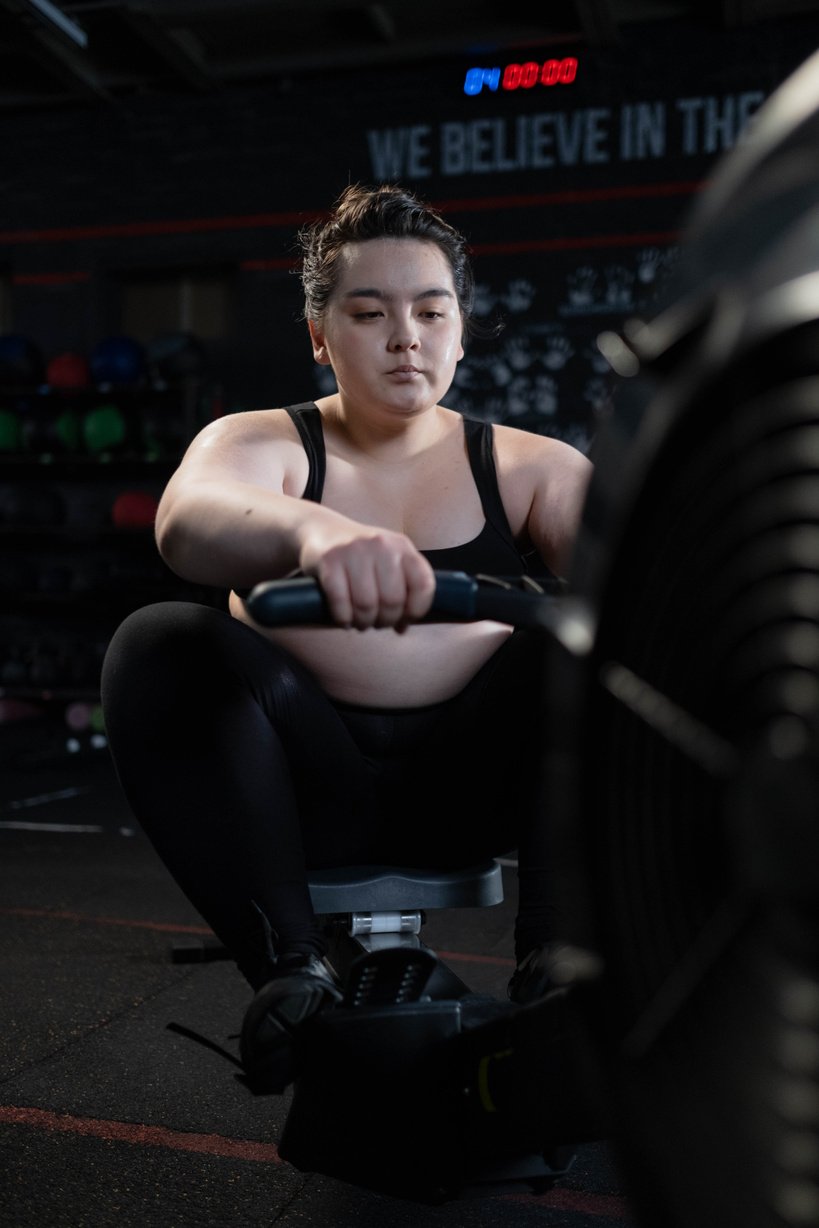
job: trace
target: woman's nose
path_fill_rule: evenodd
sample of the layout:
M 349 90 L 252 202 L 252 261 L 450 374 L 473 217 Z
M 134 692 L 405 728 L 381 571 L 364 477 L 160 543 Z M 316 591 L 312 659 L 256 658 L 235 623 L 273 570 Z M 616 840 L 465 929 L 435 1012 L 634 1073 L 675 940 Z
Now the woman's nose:
M 417 348 L 418 342 L 418 331 L 411 319 L 407 319 L 396 322 L 392 330 L 389 343 L 392 350 L 400 351 Z

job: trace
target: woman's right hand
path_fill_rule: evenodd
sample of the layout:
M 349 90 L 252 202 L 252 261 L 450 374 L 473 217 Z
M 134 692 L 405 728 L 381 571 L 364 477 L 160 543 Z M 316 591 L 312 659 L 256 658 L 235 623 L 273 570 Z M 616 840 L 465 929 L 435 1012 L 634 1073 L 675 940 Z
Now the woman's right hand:
M 341 626 L 359 629 L 392 627 L 400 632 L 427 613 L 434 597 L 435 580 L 432 568 L 405 534 L 361 525 L 342 533 L 337 525 L 330 534 L 325 530 L 307 538 L 300 550 L 300 566 L 305 573 L 315 576 L 321 586 L 335 622 Z

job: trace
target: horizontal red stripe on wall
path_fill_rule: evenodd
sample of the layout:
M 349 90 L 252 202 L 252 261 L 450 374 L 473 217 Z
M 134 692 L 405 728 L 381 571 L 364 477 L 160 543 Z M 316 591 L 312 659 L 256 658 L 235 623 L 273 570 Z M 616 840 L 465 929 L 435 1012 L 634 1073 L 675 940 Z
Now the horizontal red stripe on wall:
M 298 262 L 295 258 L 272 258 L 268 259 L 249 259 L 240 262 L 239 266 L 240 270 L 250 272 L 256 272 L 274 270 L 289 270 L 295 268 Z
M 213 231 L 282 228 L 300 226 L 322 215 L 320 211 L 308 210 L 197 218 L 160 219 L 50 228 L 0 231 L 0 245 L 76 242 L 81 240 L 209 232 Z M 698 181 L 672 181 L 583 189 L 569 189 L 547 193 L 503 195 L 471 198 L 459 198 L 435 203 L 435 208 L 454 213 L 536 208 L 548 205 L 572 205 L 580 203 L 596 203 L 624 199 L 643 199 L 693 194 L 701 188 Z
M 540 251 L 552 251 L 631 246 L 651 246 L 676 243 L 680 237 L 680 231 L 664 231 L 660 232 L 640 232 L 632 234 L 600 235 L 555 238 L 538 240 L 533 239 L 487 244 L 475 244 L 471 250 L 478 255 L 507 254 Z
M 51 285 L 84 282 L 91 280 L 91 271 L 78 270 L 70 272 L 12 273 L 11 280 L 14 285 Z
M 52 242 L 73 242 L 88 239 L 151 236 L 155 235 L 206 232 L 220 230 L 262 229 L 303 225 L 316 214 L 291 212 L 180 219 L 162 219 L 68 227 L 0 231 L 0 244 L 32 244 Z
M 702 181 L 674 181 L 667 182 L 621 185 L 602 188 L 578 189 L 569 189 L 546 193 L 487 197 L 472 199 L 460 198 L 435 202 L 435 208 L 443 212 L 467 212 L 519 208 L 535 208 L 547 205 L 565 205 L 581 203 L 594 203 L 628 199 L 646 199 L 650 198 L 691 195 L 701 190 Z
M 593 249 L 612 247 L 668 245 L 679 241 L 680 231 L 663 231 L 625 234 L 560 237 L 545 239 L 526 239 L 496 243 L 482 243 L 471 245 L 471 251 L 476 255 L 490 255 L 550 251 Z M 87 272 L 66 273 L 14 274 L 12 280 L 14 284 L 58 284 L 66 282 L 81 282 L 90 280 L 91 274 Z M 297 260 L 289 258 L 271 258 L 267 259 L 250 259 L 239 262 L 238 269 L 243 272 L 291 271 L 297 267 Z

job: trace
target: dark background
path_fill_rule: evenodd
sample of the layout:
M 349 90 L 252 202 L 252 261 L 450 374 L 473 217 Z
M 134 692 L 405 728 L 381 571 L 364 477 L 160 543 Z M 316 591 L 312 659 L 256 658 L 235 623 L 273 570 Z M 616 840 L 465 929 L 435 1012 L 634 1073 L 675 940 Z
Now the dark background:
M 597 333 L 650 306 L 658 280 L 673 259 L 679 227 L 709 166 L 739 136 L 744 98 L 748 113 L 818 45 L 819 17 L 794 17 L 725 29 L 711 23 L 673 20 L 623 26 L 615 45 L 593 46 L 580 40 L 491 48 L 371 66 L 309 68 L 194 93 L 162 85 L 105 101 L 74 100 L 1 114 L 0 270 L 8 280 L 7 329 L 34 339 L 48 358 L 67 349 L 87 354 L 101 338 L 127 330 L 123 288 L 141 277 L 216 278 L 228 308 L 218 327 L 204 337 L 208 383 L 218 385 L 217 406 L 232 409 L 286 403 L 326 390 L 310 355 L 292 263 L 294 230 L 326 208 L 348 182 L 397 178 L 440 206 L 473 243 L 483 311 L 506 318 L 506 328 L 497 343 L 472 347 L 449 398 L 453 406 L 588 444 L 607 379 L 594 345 Z M 467 95 L 463 87 L 468 68 L 568 57 L 579 61 L 573 84 Z M 537 166 L 518 126 L 538 118 L 547 135 Z M 655 128 L 642 145 L 630 134 L 638 107 L 655 117 Z M 444 137 L 456 128 L 472 164 L 461 173 Z M 410 129 L 420 130 L 421 161 L 406 155 Z M 584 140 L 588 123 L 597 131 L 592 151 Z M 150 342 L 150 320 L 144 320 L 139 341 Z
M 714 160 L 734 145 L 755 109 L 819 44 L 817 5 L 600 3 L 553 5 L 340 5 L 324 0 L 297 5 L 243 2 L 104 3 L 80 0 L 61 9 L 89 39 L 82 50 L 37 17 L 33 1 L 0 3 L 0 434 L 0 697 L 4 721 L 96 701 L 100 663 L 112 631 L 128 610 L 162 596 L 190 595 L 219 604 L 224 596 L 183 586 L 155 556 L 149 511 L 192 434 L 216 414 L 307 399 L 329 391 L 328 369 L 312 362 L 293 260 L 297 227 L 326 210 L 348 182 L 396 179 L 418 191 L 466 233 L 475 254 L 480 317 L 505 324 L 496 339 L 471 341 L 446 403 L 466 413 L 561 437 L 587 452 L 617 389 L 595 339 L 655 307 L 678 254 L 679 233 Z M 572 83 L 464 93 L 468 71 L 571 59 L 578 63 Z M 109 339 L 126 336 L 140 357 L 132 371 L 101 371 L 96 358 Z M 68 354 L 91 367 L 85 387 L 55 387 L 52 363 Z

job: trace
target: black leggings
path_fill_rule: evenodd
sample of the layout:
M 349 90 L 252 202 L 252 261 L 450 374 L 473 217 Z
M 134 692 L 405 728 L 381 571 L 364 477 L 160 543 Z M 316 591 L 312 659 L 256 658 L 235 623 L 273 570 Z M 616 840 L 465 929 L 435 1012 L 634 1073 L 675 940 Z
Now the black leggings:
M 103 668 L 102 691 L 106 728 L 118 776 L 133 812 L 183 892 L 230 951 L 254 988 L 268 979 L 276 951 L 323 952 L 325 942 L 312 912 L 306 869 L 349 864 L 393 864 L 442 869 L 466 866 L 492 856 L 518 850 L 520 897 L 515 942 L 518 957 L 550 936 L 552 912 L 546 893 L 546 840 L 537 798 L 542 751 L 543 643 L 537 634 L 516 631 L 457 696 L 442 703 L 415 709 L 375 710 L 331 702 L 308 670 L 284 650 L 222 611 L 181 601 L 146 607 L 129 616 L 111 641 Z

